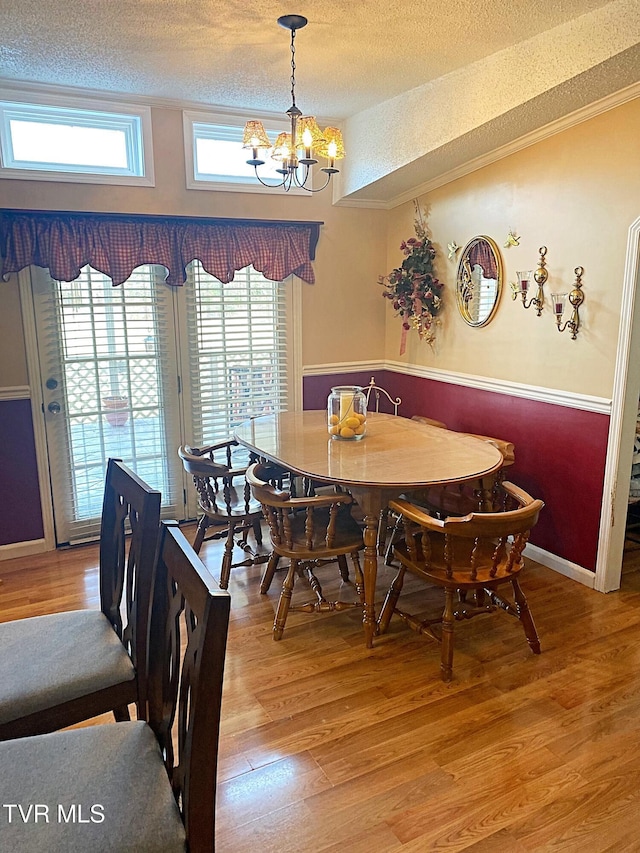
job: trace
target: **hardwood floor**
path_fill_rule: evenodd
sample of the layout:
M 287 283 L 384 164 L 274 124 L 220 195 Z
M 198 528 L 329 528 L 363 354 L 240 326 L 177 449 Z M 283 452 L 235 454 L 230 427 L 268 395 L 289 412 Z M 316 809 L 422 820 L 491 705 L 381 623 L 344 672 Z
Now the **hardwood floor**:
M 507 853 L 542 851 L 593 853 L 640 850 L 640 572 L 626 574 L 623 590 L 603 596 L 532 562 L 521 578 L 541 637 L 542 655 L 531 655 L 519 622 L 501 613 L 457 625 L 453 683 L 445 684 L 439 678 L 439 648 L 393 619 L 389 632 L 366 651 L 358 611 L 312 615 L 291 612 L 282 642 L 272 642 L 271 629 L 278 584 L 264 597 L 258 591 L 261 566 L 231 570 L 232 613 L 226 665 L 217 814 L 218 849 L 227 853 L 316 853 L 430 853 L 437 850 Z M 98 604 L 96 547 L 85 547 L 0 563 L 0 620 Z M 438 611 L 441 592 L 429 591 L 411 579 L 407 595 L 413 606 Z M 212 543 L 201 554 L 217 578 L 219 569 L 219 547 Z M 393 571 L 380 567 L 378 602 Z M 328 565 L 322 577 L 338 573 Z

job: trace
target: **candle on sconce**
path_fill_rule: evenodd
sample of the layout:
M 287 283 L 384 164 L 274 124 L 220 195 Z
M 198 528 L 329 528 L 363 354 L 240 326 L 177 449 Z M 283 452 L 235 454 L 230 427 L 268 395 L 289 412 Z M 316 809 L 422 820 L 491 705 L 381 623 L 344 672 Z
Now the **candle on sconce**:
M 529 288 L 529 284 L 533 276 L 533 271 L 518 271 L 517 274 L 521 294 L 526 296 Z
M 563 316 L 564 310 L 567 294 L 553 294 L 552 292 L 551 297 L 555 315 L 559 319 Z

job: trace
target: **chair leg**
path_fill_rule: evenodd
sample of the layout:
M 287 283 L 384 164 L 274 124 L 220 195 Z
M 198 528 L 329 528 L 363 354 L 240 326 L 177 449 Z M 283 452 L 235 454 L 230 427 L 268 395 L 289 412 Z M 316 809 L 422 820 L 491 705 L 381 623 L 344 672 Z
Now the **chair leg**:
M 402 516 L 396 516 L 394 524 L 386 546 L 384 565 L 391 566 L 393 562 L 393 549 L 396 542 L 398 532 L 401 528 L 402 520 Z
M 387 540 L 388 530 L 388 518 L 389 512 L 388 508 L 384 508 L 380 511 L 379 520 L 377 542 L 377 551 L 379 555 L 385 555 L 385 544 Z
M 354 551 L 351 555 L 354 568 L 355 586 L 360 605 L 364 605 L 364 580 L 359 558 L 358 552 Z
M 276 570 L 280 559 L 280 556 L 273 550 L 270 556 L 261 579 L 260 592 L 263 595 L 267 593 L 270 587 Z
M 198 555 L 204 540 L 206 531 L 209 526 L 209 519 L 206 514 L 199 519 L 195 538 L 192 546 L 196 554 Z
M 530 611 L 526 597 L 520 586 L 518 579 L 514 576 L 511 580 L 518 617 L 522 623 L 527 641 L 532 651 L 536 654 L 541 654 L 539 637 Z
M 298 562 L 292 558 L 287 574 L 283 583 L 282 590 L 279 601 L 273 628 L 273 636 L 274 640 L 281 640 L 289 610 Z
M 380 614 L 378 621 L 378 625 L 379 633 L 381 634 L 386 632 L 392 616 L 397 604 L 403 585 L 404 577 L 406 569 L 401 565 L 386 595 Z
M 262 532 L 261 519 L 257 519 L 253 522 L 252 527 L 257 545 L 262 545 L 263 539 Z
M 441 661 L 441 670 L 442 680 L 449 683 L 452 679 L 454 616 L 454 600 L 455 590 L 452 588 L 445 588 L 445 605 L 442 620 L 442 638 Z
M 349 576 L 349 571 L 347 562 L 346 557 L 343 553 L 337 557 L 340 574 L 343 582 L 348 583 L 350 579 Z
M 227 536 L 225 544 L 225 549 L 221 567 L 220 584 L 220 588 L 226 590 L 229 584 L 234 544 L 235 524 L 230 522 Z

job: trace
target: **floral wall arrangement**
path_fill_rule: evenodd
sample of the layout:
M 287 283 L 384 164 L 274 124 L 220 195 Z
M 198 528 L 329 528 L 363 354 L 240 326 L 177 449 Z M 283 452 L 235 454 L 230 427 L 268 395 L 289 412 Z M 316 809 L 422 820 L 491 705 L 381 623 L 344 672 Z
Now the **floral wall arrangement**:
M 442 306 L 442 293 L 444 284 L 435 277 L 433 266 L 436 251 L 427 234 L 425 225 L 418 205 L 415 201 L 416 217 L 414 225 L 416 236 L 401 242 L 400 247 L 405 256 L 400 266 L 394 269 L 387 276 L 379 276 L 378 281 L 385 289 L 382 295 L 391 301 L 397 316 L 402 318 L 402 334 L 400 354 L 405 352 L 407 333 L 412 329 L 416 330 L 420 339 L 432 345 L 435 340 L 434 324 Z

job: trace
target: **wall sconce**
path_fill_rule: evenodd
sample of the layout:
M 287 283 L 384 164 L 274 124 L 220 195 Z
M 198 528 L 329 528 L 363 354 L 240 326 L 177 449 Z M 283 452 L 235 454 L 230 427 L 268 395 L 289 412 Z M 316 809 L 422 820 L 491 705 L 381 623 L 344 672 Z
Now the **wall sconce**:
M 527 309 L 533 305 L 535 307 L 538 317 L 541 316 L 544 304 L 544 293 L 543 288 L 548 276 L 545 257 L 547 252 L 547 246 L 542 246 L 539 250 L 540 255 L 538 268 L 536 270 L 520 271 L 516 272 L 517 278 L 517 285 L 513 289 L 513 299 L 515 300 L 519 294 L 521 297 L 523 306 Z M 537 285 L 537 291 L 535 296 L 530 299 L 528 304 L 526 300 L 530 285 L 533 280 Z
M 581 278 L 584 273 L 583 266 L 577 266 L 575 270 L 576 279 L 573 290 L 568 294 L 553 294 L 551 295 L 558 331 L 563 332 L 566 328 L 572 332 L 571 337 L 574 341 L 577 336 L 580 325 L 579 314 L 579 308 L 584 300 L 584 295 L 581 289 L 582 285 Z M 562 318 L 567 298 L 573 308 L 571 318 L 562 325 Z

